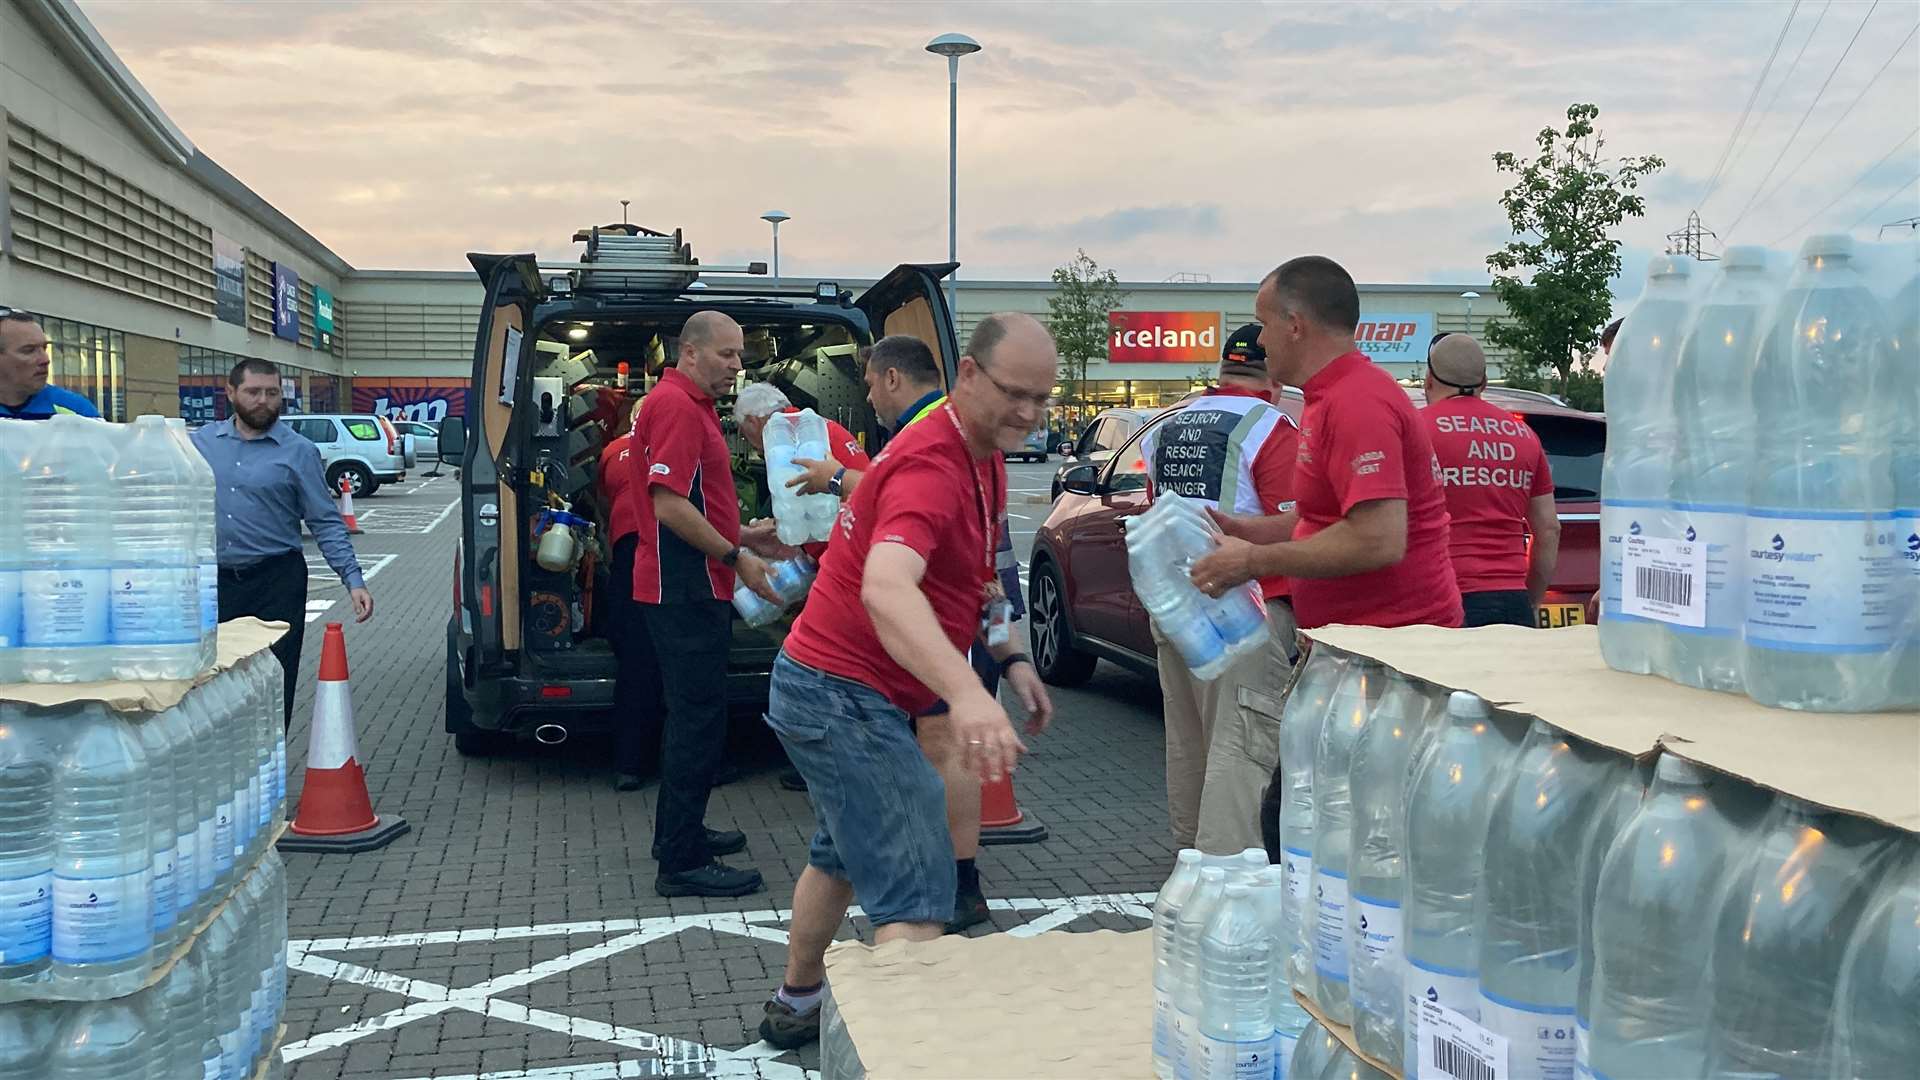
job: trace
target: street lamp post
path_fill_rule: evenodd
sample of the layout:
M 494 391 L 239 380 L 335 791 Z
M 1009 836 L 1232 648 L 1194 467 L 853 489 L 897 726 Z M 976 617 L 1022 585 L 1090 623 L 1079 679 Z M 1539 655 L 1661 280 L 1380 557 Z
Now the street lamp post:
M 947 58 L 950 84 L 950 158 L 949 261 L 957 263 L 957 71 L 960 57 L 980 51 L 981 47 L 977 41 L 963 34 L 947 33 L 933 39 L 926 47 L 927 51 Z M 951 318 L 958 323 L 957 271 L 948 277 L 948 300 Z
M 781 286 L 781 280 L 779 258 L 779 229 L 781 224 L 790 219 L 790 215 L 778 210 L 771 210 L 761 215 L 761 219 L 772 225 L 772 266 L 773 286 L 777 291 Z
M 1481 297 L 1476 291 L 1469 290 L 1460 294 L 1460 298 L 1464 300 L 1466 304 L 1465 320 L 1466 324 L 1466 333 L 1471 334 L 1472 330 L 1471 317 L 1473 301 Z

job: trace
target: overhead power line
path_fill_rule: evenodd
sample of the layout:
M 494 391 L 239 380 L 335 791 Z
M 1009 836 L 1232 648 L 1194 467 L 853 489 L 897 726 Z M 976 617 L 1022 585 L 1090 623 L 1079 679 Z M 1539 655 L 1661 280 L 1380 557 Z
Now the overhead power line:
M 1794 228 L 1783 233 L 1767 246 L 1773 246 L 1796 234 L 1822 217 L 1838 205 L 1905 146 L 1920 135 L 1920 124 L 1912 130 L 1880 159 L 1857 177 L 1854 182 L 1841 191 L 1828 203 Z
M 1743 109 L 1742 113 L 1731 133 L 1696 205 L 1703 204 L 1715 191 L 1736 143 L 1739 139 L 1793 22 L 1802 0 L 1795 0 L 1778 34 L 1768 57 Z
M 1852 37 L 1832 67 L 1792 133 L 1755 188 L 1753 195 L 1728 227 L 1730 235 L 1756 204 L 1760 194 L 1798 136 L 1864 30 L 1873 13 L 1877 8 L 1879 0 L 1874 0 Z
M 1889 56 L 1812 148 L 1780 182 L 1755 205 L 1763 206 L 1781 193 L 1798 173 L 1812 160 L 1878 80 L 1920 32 L 1920 21 L 1916 23 Z
M 1736 148 L 1728 164 L 1729 170 L 1736 165 L 1744 151 L 1754 145 L 1759 131 L 1773 114 L 1774 110 L 1786 88 L 1790 85 L 1801 61 L 1815 37 L 1834 1 L 1827 0 L 1781 80 L 1777 83 L 1744 142 Z
M 1865 223 L 1917 181 L 1920 181 L 1920 172 L 1894 189 L 1881 201 L 1861 215 L 1849 229 L 1857 228 Z

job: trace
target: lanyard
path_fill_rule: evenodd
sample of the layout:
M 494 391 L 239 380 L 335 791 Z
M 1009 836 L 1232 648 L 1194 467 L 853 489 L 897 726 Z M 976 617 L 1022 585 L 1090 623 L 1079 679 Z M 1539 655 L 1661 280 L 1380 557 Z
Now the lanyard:
M 969 471 L 982 517 L 985 548 L 984 568 L 985 578 L 990 581 L 994 576 L 998 536 L 992 504 L 980 479 L 978 463 L 973 460 L 967 446 L 966 435 L 953 407 L 943 399 L 943 408 L 961 442 L 962 453 L 968 460 Z

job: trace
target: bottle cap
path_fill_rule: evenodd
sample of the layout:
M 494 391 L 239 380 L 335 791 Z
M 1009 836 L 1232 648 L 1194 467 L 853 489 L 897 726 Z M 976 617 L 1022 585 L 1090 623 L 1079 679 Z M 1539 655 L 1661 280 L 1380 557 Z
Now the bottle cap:
M 1264 868 L 1269 865 L 1269 860 L 1265 849 L 1260 847 L 1249 847 L 1239 852 L 1237 858 L 1241 863 L 1255 868 Z
M 1655 778 L 1660 781 L 1693 785 L 1703 784 L 1709 775 L 1702 767 L 1668 752 L 1662 752 L 1656 761 Z
M 1231 899 L 1243 898 L 1249 895 L 1253 887 L 1251 883 L 1243 880 L 1237 880 L 1228 884 L 1225 891 L 1226 896 Z
M 1690 278 L 1692 271 L 1692 260 L 1688 257 L 1670 254 L 1655 256 L 1648 264 L 1648 280 L 1652 281 L 1664 278 Z
M 1854 243 L 1852 237 L 1845 234 L 1829 234 L 1810 235 L 1802 245 L 1800 254 L 1803 259 L 1822 258 L 1849 258 L 1854 252 Z
M 1206 866 L 1200 872 L 1200 879 L 1203 884 L 1210 884 L 1219 882 L 1225 879 L 1227 875 L 1226 868 L 1218 866 Z
M 1181 849 L 1177 856 L 1177 863 L 1184 865 L 1196 865 L 1202 862 L 1204 855 L 1200 850 L 1193 848 Z
M 1484 720 L 1488 718 L 1489 712 L 1486 702 L 1476 694 L 1463 691 L 1453 691 L 1449 697 L 1447 709 L 1449 716 L 1467 720 Z
M 1766 248 L 1756 245 L 1737 245 L 1728 248 L 1724 251 L 1722 259 L 1724 268 L 1728 270 L 1739 269 L 1766 269 L 1768 265 L 1768 252 Z

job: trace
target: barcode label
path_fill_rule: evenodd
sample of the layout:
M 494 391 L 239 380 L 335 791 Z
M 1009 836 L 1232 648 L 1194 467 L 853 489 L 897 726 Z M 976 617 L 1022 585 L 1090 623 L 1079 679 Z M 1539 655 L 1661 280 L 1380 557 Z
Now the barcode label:
M 1496 1070 L 1489 1064 L 1482 1060 L 1474 1050 L 1450 1040 L 1436 1037 L 1431 1040 L 1434 1065 L 1437 1070 L 1456 1080 L 1495 1080 Z
M 1412 1074 L 1419 1080 L 1508 1080 L 1508 1039 L 1484 1028 L 1468 1016 L 1429 999 L 1421 999 L 1417 1022 L 1419 1059 Z
M 1700 628 L 1706 625 L 1707 544 L 1701 541 L 1629 535 L 1622 541 L 1623 569 L 1627 585 L 1622 601 L 1623 614 L 1685 626 Z

